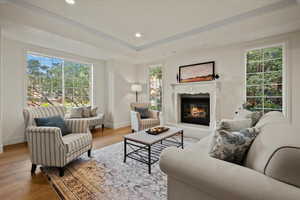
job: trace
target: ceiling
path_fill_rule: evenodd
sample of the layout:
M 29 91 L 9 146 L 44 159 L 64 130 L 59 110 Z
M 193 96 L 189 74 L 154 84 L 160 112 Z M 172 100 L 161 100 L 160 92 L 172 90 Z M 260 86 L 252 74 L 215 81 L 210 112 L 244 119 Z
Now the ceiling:
M 133 58 L 139 62 L 145 62 L 183 50 L 198 47 L 206 48 L 230 43 L 250 40 L 300 29 L 300 6 L 296 0 L 253 0 L 249 1 L 241 0 L 188 0 L 184 1 L 176 0 L 90 0 L 76 0 L 76 5 L 67 5 L 64 0 L 6 0 L 4 4 L 0 4 L 0 19 L 5 19 L 7 28 L 14 31 L 16 28 L 9 28 L 15 24 L 21 25 L 34 34 L 41 36 L 42 32 L 55 35 L 65 39 L 83 43 L 106 51 L 113 55 Z M 137 38 L 133 36 L 137 32 L 142 32 L 143 38 Z

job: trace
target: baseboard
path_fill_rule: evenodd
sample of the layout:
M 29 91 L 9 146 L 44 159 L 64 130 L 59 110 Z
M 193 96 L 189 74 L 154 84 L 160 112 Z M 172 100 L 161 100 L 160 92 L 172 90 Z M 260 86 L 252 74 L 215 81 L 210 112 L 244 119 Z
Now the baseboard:
M 113 123 L 111 122 L 104 122 L 104 126 L 107 128 L 113 128 Z
M 4 145 L 0 144 L 0 153 L 3 153 L 3 146 Z
M 115 123 L 113 124 L 113 128 L 116 129 L 124 127 L 130 126 L 131 122 L 129 121 L 125 121 L 127 122 L 121 122 Z
M 3 146 L 15 144 L 22 143 L 26 141 L 27 140 L 23 137 L 18 137 L 20 138 L 14 138 L 7 140 L 9 141 L 4 142 Z

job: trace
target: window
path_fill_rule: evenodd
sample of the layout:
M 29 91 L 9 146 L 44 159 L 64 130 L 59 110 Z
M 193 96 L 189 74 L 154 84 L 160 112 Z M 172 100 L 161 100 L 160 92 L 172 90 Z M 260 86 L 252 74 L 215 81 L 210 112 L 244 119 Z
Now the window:
M 246 96 L 247 100 L 246 107 L 251 110 L 256 110 L 263 111 L 264 114 L 270 111 L 283 111 L 283 46 L 279 45 L 281 46 L 276 46 L 248 51 L 246 57 L 247 61 L 246 80 Z
M 160 111 L 162 107 L 162 67 L 160 66 L 154 66 L 149 68 L 149 95 L 151 107 L 151 109 Z
M 92 65 L 79 63 L 58 58 L 44 56 L 32 54 L 27 54 L 27 73 L 28 77 L 27 94 L 27 106 L 38 106 L 61 105 L 68 107 L 87 105 L 91 105 L 91 79 Z

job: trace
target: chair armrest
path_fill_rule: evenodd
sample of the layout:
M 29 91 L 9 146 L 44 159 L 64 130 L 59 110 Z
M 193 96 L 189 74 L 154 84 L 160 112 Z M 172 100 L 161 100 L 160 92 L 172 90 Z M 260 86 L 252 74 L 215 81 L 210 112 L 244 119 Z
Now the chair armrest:
M 136 131 L 139 131 L 140 124 L 141 122 L 141 118 L 139 113 L 135 111 L 130 111 L 131 123 L 131 128 Z
M 160 111 L 152 110 L 150 110 L 151 116 L 151 118 L 158 119 L 159 120 Z
M 71 130 L 72 133 L 89 133 L 89 122 L 88 118 L 75 118 L 71 119 L 65 119 L 66 126 L 67 126 L 69 130 Z
M 31 146 L 32 142 L 35 141 L 39 141 L 43 143 L 41 144 L 45 144 L 44 140 L 45 141 L 49 142 L 49 140 L 53 141 L 53 144 L 56 144 L 62 147 L 64 147 L 64 142 L 63 144 L 62 136 L 60 128 L 56 127 L 41 127 L 31 126 L 26 128 L 26 132 L 29 145 Z
M 288 184 L 283 183 L 262 174 L 254 170 L 238 165 L 213 158 L 203 153 L 187 151 L 171 147 L 163 151 L 160 160 L 160 167 L 168 176 L 173 178 L 193 187 L 197 188 L 200 192 L 208 194 L 216 199 L 235 199 L 258 200 L 267 200 L 265 199 L 280 200 L 285 199 L 294 200 L 299 199 L 300 189 Z

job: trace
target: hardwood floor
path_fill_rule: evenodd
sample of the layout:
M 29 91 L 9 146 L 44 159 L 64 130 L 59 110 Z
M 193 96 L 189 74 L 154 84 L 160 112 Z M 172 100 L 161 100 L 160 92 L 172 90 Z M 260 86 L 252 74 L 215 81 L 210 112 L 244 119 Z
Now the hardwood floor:
M 0 155 L 0 200 L 17 200 L 21 199 L 28 200 L 35 200 L 48 199 L 46 200 L 58 199 L 56 194 L 51 187 L 46 178 L 41 172 L 39 168 L 36 171 L 36 175 L 32 177 L 30 171 L 31 167 L 31 163 L 29 157 L 29 153 L 26 144 L 23 143 L 21 144 L 12 145 L 4 147 L 4 153 Z M 122 141 L 123 136 L 131 132 L 130 126 L 125 128 L 115 129 L 105 129 L 102 133 L 101 129 L 93 130 L 93 149 L 97 149 Z

